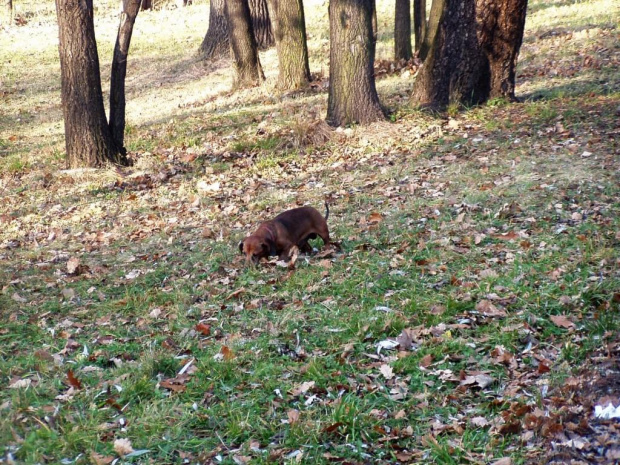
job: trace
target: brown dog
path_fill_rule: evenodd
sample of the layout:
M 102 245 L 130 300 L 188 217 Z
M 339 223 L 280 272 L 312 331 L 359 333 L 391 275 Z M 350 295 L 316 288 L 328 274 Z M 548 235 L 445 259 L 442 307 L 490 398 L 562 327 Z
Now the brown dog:
M 239 243 L 239 251 L 246 255 L 246 263 L 252 261 L 257 264 L 261 258 L 276 255 L 282 260 L 288 258 L 291 247 L 297 246 L 300 251 L 307 252 L 312 251 L 307 241 L 320 235 L 325 245 L 330 245 L 329 233 L 326 221 L 329 216 L 329 209 L 326 202 L 326 210 L 325 219 L 315 208 L 307 206 L 293 209 L 281 213 L 272 220 L 263 222 L 254 234 L 247 237 Z

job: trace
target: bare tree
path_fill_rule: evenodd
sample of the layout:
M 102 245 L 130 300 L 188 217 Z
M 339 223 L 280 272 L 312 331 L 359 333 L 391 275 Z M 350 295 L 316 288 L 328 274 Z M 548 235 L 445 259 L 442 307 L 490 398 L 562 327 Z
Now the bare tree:
M 0 24 L 6 24 L 7 26 L 11 26 L 13 22 L 13 1 L 11 0 L 5 0 L 4 2 L 5 4 L 4 13 L 1 19 L 0 17 Z
M 275 34 L 279 65 L 278 87 L 283 90 L 299 89 L 306 86 L 310 80 L 310 74 L 304 12 L 302 0 L 269 0 L 269 5 L 273 30 Z

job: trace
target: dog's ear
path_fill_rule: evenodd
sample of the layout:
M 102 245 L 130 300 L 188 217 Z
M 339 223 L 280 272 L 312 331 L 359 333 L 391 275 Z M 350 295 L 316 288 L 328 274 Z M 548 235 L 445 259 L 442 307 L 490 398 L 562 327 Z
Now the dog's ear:
M 267 256 L 273 256 L 277 255 L 276 247 L 275 246 L 275 242 L 272 240 L 266 240 L 262 245 L 263 249 L 265 252 Z
M 244 241 L 240 241 L 238 245 L 238 246 L 240 253 L 244 253 L 243 252 Z

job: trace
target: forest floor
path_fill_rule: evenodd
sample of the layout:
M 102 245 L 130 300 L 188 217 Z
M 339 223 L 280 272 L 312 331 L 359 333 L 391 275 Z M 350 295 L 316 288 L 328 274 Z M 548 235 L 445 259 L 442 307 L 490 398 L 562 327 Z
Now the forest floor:
M 139 13 L 128 66 L 128 147 L 135 163 L 131 168 L 65 170 L 54 5 L 18 3 L 17 25 L 0 32 L 0 463 L 343 463 L 496 463 L 619 463 L 620 422 L 595 416 L 596 406 L 620 405 L 620 30 L 620 8 L 612 0 L 531 0 L 517 78 L 519 104 L 493 101 L 484 106 L 441 114 L 422 112 L 408 104 L 415 65 L 390 64 L 391 2 L 379 1 L 378 93 L 391 114 L 388 122 L 336 130 L 325 125 L 328 47 L 327 2 L 306 2 L 312 71 L 317 80 L 309 91 L 282 95 L 273 91 L 278 68 L 274 49 L 260 54 L 268 79 L 264 87 L 231 93 L 228 61 L 204 65 L 194 54 L 207 29 L 208 5 L 198 0 L 191 7 Z M 325 199 L 330 202 L 329 228 L 341 247 L 298 257 L 288 267 L 274 261 L 247 268 L 236 246 L 260 222 L 297 205 L 311 204 L 322 211 Z M 118 19 L 110 5 L 95 12 L 105 89 Z

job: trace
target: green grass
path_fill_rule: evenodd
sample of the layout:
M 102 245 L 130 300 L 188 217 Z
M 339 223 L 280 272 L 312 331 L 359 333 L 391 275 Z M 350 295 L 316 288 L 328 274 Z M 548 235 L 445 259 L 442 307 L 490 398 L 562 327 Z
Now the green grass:
M 619 201 L 615 131 L 620 94 L 611 61 L 617 46 L 608 27 L 619 15 L 602 1 L 531 3 L 517 89 L 522 105 L 495 100 L 473 109 L 451 108 L 449 115 L 420 113 L 402 103 L 411 82 L 395 75 L 377 82 L 381 98 L 394 112 L 392 122 L 334 132 L 316 123 L 326 114 L 324 92 L 276 97 L 270 88 L 227 93 L 228 70 L 198 68 L 189 51 L 204 33 L 205 4 L 198 2 L 191 10 L 140 12 L 132 51 L 128 143 L 137 164 L 127 171 L 65 172 L 58 94 L 55 45 L 25 40 L 0 49 L 0 61 L 6 70 L 7 105 L 0 110 L 0 264 L 0 456 L 21 463 L 90 463 L 93 453 L 116 459 L 115 439 L 130 439 L 134 449 L 150 451 L 125 463 L 207 463 L 216 459 L 228 464 L 251 456 L 251 463 L 405 463 L 437 463 L 492 462 L 506 455 L 521 464 L 529 447 L 518 434 L 500 432 L 498 425 L 521 407 L 537 407 L 562 420 L 552 394 L 581 369 L 595 369 L 592 354 L 615 339 L 619 328 Z M 326 259 L 300 256 L 294 271 L 270 265 L 245 267 L 236 244 L 261 221 L 295 205 L 310 204 L 322 210 L 325 197 L 330 199 L 330 234 L 342 244 L 342 252 Z M 325 70 L 326 8 L 313 8 L 308 22 L 313 71 Z M 97 11 L 103 68 L 117 23 L 110 6 Z M 54 27 L 52 13 L 29 7 L 42 24 L 16 30 L 26 37 Z M 414 333 L 412 349 L 377 349 L 382 342 L 398 338 L 404 330 Z M 175 21 L 169 40 L 144 34 L 166 20 Z M 379 3 L 379 27 L 391 27 L 391 3 Z M 462 379 L 482 373 L 493 378 L 488 386 L 461 385 Z M 487 316 L 477 307 L 482 300 L 491 301 L 505 316 Z M 383 60 L 391 54 L 389 33 L 384 32 L 377 51 Z M 273 50 L 261 55 L 269 78 L 275 79 Z M 573 67 L 577 55 L 595 54 L 600 63 Z M 84 267 L 77 276 L 67 275 L 67 260 L 77 258 Z M 575 325 L 566 330 L 552 320 L 563 314 Z M 67 370 L 71 369 L 83 387 L 72 389 Z M 532 445 L 545 457 L 544 436 Z M 474 416 L 488 419 L 487 427 L 470 423 Z M 513 356 L 508 362 L 497 359 L 502 350 Z M 552 370 L 539 374 L 541 358 Z M 548 385 L 550 394 L 541 396 L 541 385 Z

